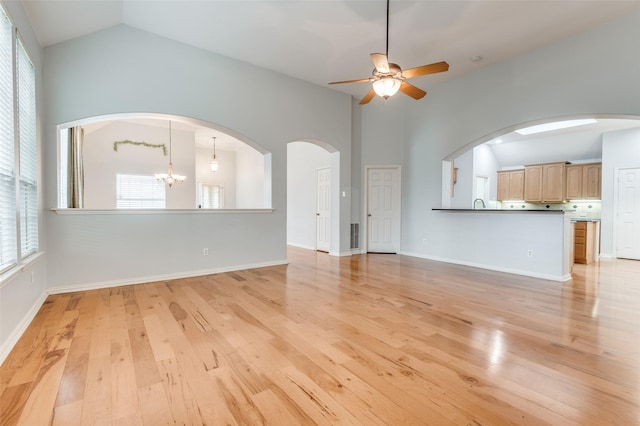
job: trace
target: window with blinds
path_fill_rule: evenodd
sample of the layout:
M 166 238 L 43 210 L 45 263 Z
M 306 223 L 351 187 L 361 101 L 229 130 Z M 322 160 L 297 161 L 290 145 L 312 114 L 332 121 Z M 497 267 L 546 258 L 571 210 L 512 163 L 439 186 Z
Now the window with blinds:
M 17 41 L 16 64 L 17 103 L 19 138 L 19 171 L 20 217 L 21 257 L 26 257 L 38 251 L 38 203 L 37 180 L 37 158 L 36 125 L 35 70 L 33 64 L 19 39 Z
M 198 186 L 199 190 L 198 193 L 199 203 L 199 207 L 205 209 L 216 209 L 223 208 L 223 190 L 222 186 L 218 185 L 209 184 L 203 183 L 199 183 Z
M 116 207 L 119 209 L 129 209 L 140 208 L 144 209 L 165 208 L 166 204 L 166 190 L 165 183 L 157 179 L 153 176 L 146 175 L 126 174 L 117 174 L 116 191 Z
M 38 251 L 38 210 L 36 112 L 35 69 L 31 60 L 4 9 L 0 6 L 0 273 L 16 265 L 30 255 Z
M 0 272 L 9 268 L 17 262 L 16 190 L 16 156 L 14 130 L 14 94 L 13 57 L 13 26 L 4 12 L 0 7 Z

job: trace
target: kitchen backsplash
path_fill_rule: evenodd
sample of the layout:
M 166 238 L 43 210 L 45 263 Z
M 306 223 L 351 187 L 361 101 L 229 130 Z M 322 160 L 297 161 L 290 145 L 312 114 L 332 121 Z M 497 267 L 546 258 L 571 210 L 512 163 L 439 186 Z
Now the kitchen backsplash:
M 564 203 L 529 203 L 513 201 L 502 202 L 498 202 L 498 209 L 511 210 L 509 209 L 528 210 L 542 210 L 546 209 L 551 210 L 565 210 L 570 212 L 572 218 L 581 219 L 601 219 L 601 200 L 587 200 L 585 201 L 575 201 Z

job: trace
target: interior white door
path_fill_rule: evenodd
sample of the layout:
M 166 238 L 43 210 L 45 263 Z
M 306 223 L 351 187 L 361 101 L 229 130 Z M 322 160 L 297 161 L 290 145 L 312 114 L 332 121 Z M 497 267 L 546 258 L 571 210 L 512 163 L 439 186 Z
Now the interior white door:
M 399 252 L 400 232 L 400 170 L 396 167 L 391 168 L 368 168 L 367 173 L 367 252 L 394 253 Z
M 331 188 L 331 168 L 323 168 L 317 170 L 317 202 L 316 225 L 316 231 L 317 235 L 316 250 L 330 252 L 330 233 L 331 229 L 330 224 L 330 210 Z
M 640 169 L 620 169 L 618 175 L 617 219 L 617 232 L 616 236 L 617 244 L 616 256 L 620 258 L 624 258 L 640 260 Z

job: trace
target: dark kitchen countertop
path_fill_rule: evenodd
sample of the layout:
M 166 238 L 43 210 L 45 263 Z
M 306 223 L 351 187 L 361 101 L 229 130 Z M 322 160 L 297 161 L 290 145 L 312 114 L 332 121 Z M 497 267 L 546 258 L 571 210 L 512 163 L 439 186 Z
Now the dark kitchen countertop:
M 437 208 L 433 208 L 432 211 L 458 212 L 467 212 L 484 213 L 482 212 L 491 213 L 532 213 L 530 212 L 539 213 L 548 213 L 563 214 L 567 212 L 571 212 L 575 210 L 561 210 L 539 209 L 453 209 Z

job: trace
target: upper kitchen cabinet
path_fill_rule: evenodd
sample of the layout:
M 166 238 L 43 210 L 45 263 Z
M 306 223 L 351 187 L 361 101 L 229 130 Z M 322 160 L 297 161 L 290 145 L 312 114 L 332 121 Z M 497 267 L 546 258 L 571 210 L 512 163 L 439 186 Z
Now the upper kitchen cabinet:
M 567 176 L 566 183 L 566 197 L 569 199 L 601 199 L 601 163 L 589 163 L 587 164 L 568 165 L 566 169 Z
M 526 202 L 561 202 L 565 201 L 565 174 L 566 162 L 558 162 L 554 163 L 549 163 L 525 166 L 524 191 L 524 197 Z
M 498 171 L 497 196 L 498 201 L 511 200 L 524 200 L 524 169 L 517 169 L 519 170 Z
M 543 170 L 542 165 L 535 165 L 531 166 L 525 166 L 525 180 L 524 197 L 525 201 L 530 202 L 542 202 L 542 181 L 543 183 L 542 174 Z
M 543 180 L 542 197 L 542 202 L 561 202 L 565 201 L 565 180 L 566 162 L 560 162 L 558 163 L 553 163 L 543 164 L 543 171 L 542 176 Z

